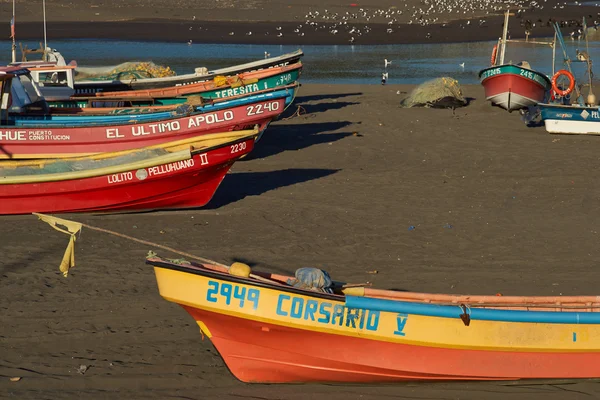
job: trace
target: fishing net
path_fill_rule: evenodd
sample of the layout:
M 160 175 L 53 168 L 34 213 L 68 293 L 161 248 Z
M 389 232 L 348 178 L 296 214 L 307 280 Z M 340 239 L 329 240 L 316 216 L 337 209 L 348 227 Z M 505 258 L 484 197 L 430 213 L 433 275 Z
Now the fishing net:
M 160 148 L 155 149 L 145 149 L 115 157 L 103 158 L 99 156 L 76 159 L 54 160 L 48 160 L 36 162 L 6 162 L 0 163 L 0 179 L 3 177 L 8 177 L 62 173 L 89 170 L 125 164 L 163 155 L 168 154 L 167 150 Z
M 449 108 L 461 107 L 467 105 L 467 101 L 464 97 L 458 81 L 449 77 L 441 77 L 426 82 L 418 86 L 412 91 L 408 97 L 401 101 L 400 105 L 407 108 L 416 107 Z
M 151 78 L 155 78 L 175 76 L 176 72 L 169 67 L 161 66 L 151 62 L 126 62 L 116 66 L 104 67 L 77 67 L 76 72 L 75 81 L 86 80 L 125 80 Z

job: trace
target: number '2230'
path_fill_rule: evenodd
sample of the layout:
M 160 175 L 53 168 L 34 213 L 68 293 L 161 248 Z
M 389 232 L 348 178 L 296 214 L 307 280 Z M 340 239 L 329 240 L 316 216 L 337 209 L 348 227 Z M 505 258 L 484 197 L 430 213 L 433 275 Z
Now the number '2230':
M 233 302 L 238 303 L 240 308 L 243 308 L 246 301 L 251 302 L 254 310 L 258 308 L 259 295 L 261 293 L 256 289 L 249 289 L 237 285 L 233 285 L 226 283 L 220 283 L 216 281 L 209 281 L 208 284 L 209 288 L 207 292 L 207 301 L 215 303 L 225 301 L 225 304 L 229 306 Z

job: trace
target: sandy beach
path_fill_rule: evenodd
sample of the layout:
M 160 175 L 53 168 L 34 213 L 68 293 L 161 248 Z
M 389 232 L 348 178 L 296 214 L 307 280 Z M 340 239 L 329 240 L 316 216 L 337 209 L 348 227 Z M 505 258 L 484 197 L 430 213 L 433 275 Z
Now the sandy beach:
M 543 127 L 527 128 L 517 112 L 510 114 L 485 102 L 481 86 L 462 87 L 471 104 L 458 110 L 402 109 L 398 103 L 412 87 L 398 86 L 304 85 L 289 116 L 300 106 L 302 115 L 274 122 L 249 158 L 236 163 L 207 207 L 197 210 L 114 215 L 72 215 L 66 217 L 226 263 L 242 260 L 256 269 L 292 274 L 297 268 L 311 266 L 328 270 L 334 279 L 353 282 L 371 281 L 377 287 L 429 292 L 520 295 L 596 295 L 600 204 L 598 157 L 600 142 L 598 137 L 548 135 Z M 183 309 L 160 298 L 152 269 L 144 263 L 146 253 L 154 248 L 85 229 L 76 244 L 76 267 L 66 279 L 57 270 L 68 239 L 32 216 L 2 217 L 2 259 L 0 263 L 0 398 L 21 399 L 209 399 L 384 399 L 566 399 L 593 398 L 600 395 L 600 387 L 596 381 L 468 383 L 412 383 L 393 385 L 249 385 L 238 382 L 229 372 L 208 339 L 202 340 L 197 326 Z M 84 375 L 76 371 L 80 364 L 89 367 Z M 12 383 L 8 377 L 23 377 Z M 160 250 L 162 256 L 177 257 Z
M 527 29 L 533 37 L 551 36 L 555 33 L 548 22 L 555 19 L 564 26 L 564 34 L 577 33 L 584 15 L 590 27 L 599 24 L 598 7 L 554 0 L 530 3 L 519 0 L 508 3 L 498 0 L 448 0 L 442 1 L 420 0 L 406 0 L 399 3 L 391 0 L 372 0 L 367 3 L 355 2 L 296 0 L 256 0 L 240 2 L 228 0 L 212 0 L 204 1 L 182 0 L 173 1 L 151 0 L 98 1 L 94 0 L 75 1 L 47 0 L 46 5 L 47 32 L 50 39 L 81 38 L 181 42 L 208 43 L 287 44 L 301 45 L 314 44 L 382 44 L 446 42 L 465 42 L 497 39 L 501 34 L 503 21 L 502 12 L 510 5 L 516 14 L 510 19 L 510 38 L 523 38 Z M 42 0 L 16 0 L 16 33 L 19 40 L 43 40 Z M 0 14 L 5 16 L 6 40 L 10 33 L 9 23 L 12 12 L 12 0 L 3 0 L 0 4 Z

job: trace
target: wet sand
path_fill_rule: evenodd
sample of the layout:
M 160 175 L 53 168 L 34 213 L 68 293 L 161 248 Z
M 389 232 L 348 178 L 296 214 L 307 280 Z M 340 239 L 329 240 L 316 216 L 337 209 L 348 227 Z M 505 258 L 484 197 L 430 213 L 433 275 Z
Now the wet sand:
M 301 116 L 273 123 L 249 159 L 237 162 L 207 207 L 198 210 L 112 215 L 72 215 L 67 217 L 226 263 L 241 259 L 254 268 L 292 274 L 297 267 L 315 266 L 328 270 L 334 279 L 355 282 L 372 281 L 376 287 L 432 292 L 519 295 L 598 294 L 596 263 L 599 258 L 600 172 L 598 165 L 600 137 L 548 135 L 543 127 L 527 128 L 517 112 L 511 114 L 485 103 L 481 86 L 468 86 L 463 89 L 472 100 L 469 106 L 458 110 L 402 109 L 397 106 L 409 86 L 303 85 L 296 103 L 305 112 Z M 392 385 L 248 385 L 239 382 L 230 374 L 208 339 L 202 340 L 197 326 L 182 308 L 159 297 L 152 269 L 143 262 L 149 247 L 85 229 L 76 244 L 76 267 L 65 280 L 57 270 L 68 238 L 32 216 L 1 217 L 2 258 L 0 264 L 0 398 L 29 399 L 111 399 L 115 398 L 200 399 L 371 399 L 394 398 L 417 399 L 580 399 L 600 396 L 600 387 L 596 381 L 476 383 L 411 383 Z M 90 367 L 83 376 L 75 370 L 82 364 Z M 18 382 L 8 381 L 13 376 L 24 377 Z M 178 256 L 159 251 L 165 257 Z
M 395 1 L 391 0 L 372 0 L 366 4 L 333 0 L 314 1 L 308 0 L 256 0 L 248 1 L 214 0 L 201 2 L 190 0 L 165 1 L 161 0 L 76 1 L 48 0 L 46 4 L 48 39 L 85 38 L 182 42 L 207 43 L 292 44 L 297 45 L 320 44 L 381 44 L 445 42 L 465 42 L 498 39 L 502 32 L 502 10 L 506 9 L 506 4 L 499 0 L 448 0 L 441 2 L 414 0 Z M 541 1 L 537 7 L 525 7 L 523 2 L 516 0 L 512 4 L 520 4 L 525 12 L 510 19 L 510 38 L 523 38 L 528 27 L 532 37 L 552 36 L 554 32 L 548 23 L 550 19 L 565 22 L 564 34 L 577 33 L 582 17 L 586 16 L 588 26 L 598 25 L 598 7 L 574 5 L 556 0 Z M 42 7 L 41 0 L 17 0 L 17 40 L 43 40 Z M 9 34 L 9 23 L 12 12 L 12 1 L 0 2 L 0 14 L 5 16 L 7 41 Z

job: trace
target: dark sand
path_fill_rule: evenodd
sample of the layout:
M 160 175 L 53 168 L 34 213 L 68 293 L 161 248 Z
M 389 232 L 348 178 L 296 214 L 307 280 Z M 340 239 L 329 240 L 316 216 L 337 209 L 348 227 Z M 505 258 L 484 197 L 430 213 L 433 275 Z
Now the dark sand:
M 208 207 L 198 210 L 117 215 L 74 215 L 70 218 L 227 263 L 241 259 L 259 270 L 293 273 L 298 267 L 315 266 L 327 269 L 335 279 L 356 282 L 373 281 L 376 287 L 434 292 L 521 295 L 598 294 L 598 278 L 600 201 L 599 174 L 600 137 L 548 135 L 543 128 L 525 128 L 518 113 L 509 114 L 484 102 L 481 86 L 467 86 L 464 92 L 475 100 L 459 111 L 398 108 L 405 86 L 304 85 L 296 102 L 307 114 L 272 124 L 250 158 L 236 163 Z M 183 309 L 159 297 L 152 269 L 143 262 L 150 247 L 85 229 L 76 245 L 77 266 L 65 280 L 57 270 L 68 238 L 32 216 L 1 217 L 0 306 L 0 398 L 29 399 L 341 399 L 588 399 L 600 396 L 600 386 L 594 381 L 535 383 L 413 383 L 393 385 L 248 385 L 238 382 L 228 371 L 208 339 L 202 342 L 198 327 Z M 91 366 L 84 376 L 75 371 L 80 364 Z M 9 382 L 11 376 L 24 377 L 20 382 Z
M 196 1 L 192 0 L 83 0 L 79 1 L 47 0 L 48 39 L 83 38 L 118 39 L 206 43 L 307 44 L 349 44 L 352 37 L 354 44 L 388 44 L 496 40 L 502 33 L 503 18 L 501 14 L 507 3 L 499 0 L 446 0 L 442 1 L 422 0 L 371 0 L 367 2 L 330 0 L 247 0 L 243 1 L 223 0 Z M 525 13 L 511 18 L 509 35 L 513 38 L 523 38 L 527 26 L 531 32 L 531 37 L 552 36 L 554 32 L 548 23 L 552 19 L 565 22 L 564 35 L 576 32 L 584 15 L 589 26 L 598 25 L 598 7 L 567 5 L 557 0 L 540 1 L 538 6 L 530 7 L 528 2 L 515 0 L 510 3 L 519 5 Z M 17 0 L 17 40 L 43 40 L 42 0 Z M 4 15 L 6 40 L 10 33 L 9 23 L 12 12 L 12 1 L 0 1 L 0 15 Z M 364 27 L 368 25 L 371 30 L 367 33 Z M 386 17 L 386 13 L 396 12 Z

